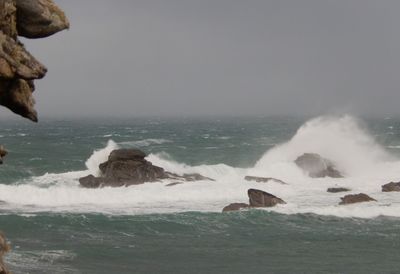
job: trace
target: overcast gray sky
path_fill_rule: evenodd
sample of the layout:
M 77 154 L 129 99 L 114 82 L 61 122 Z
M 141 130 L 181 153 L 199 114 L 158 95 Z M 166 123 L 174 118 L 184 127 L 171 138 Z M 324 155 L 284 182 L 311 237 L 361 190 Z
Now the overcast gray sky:
M 23 41 L 31 52 L 50 69 L 45 79 L 37 81 L 37 108 L 41 116 L 76 116 L 221 115 L 323 114 L 329 112 L 347 112 L 388 115 L 400 114 L 400 1 L 370 0 L 183 0 L 87 0 L 83 1 L 55 0 L 65 11 L 71 22 L 71 29 L 45 39 Z M 1 110 L 0 115 L 7 115 L 7 111 Z

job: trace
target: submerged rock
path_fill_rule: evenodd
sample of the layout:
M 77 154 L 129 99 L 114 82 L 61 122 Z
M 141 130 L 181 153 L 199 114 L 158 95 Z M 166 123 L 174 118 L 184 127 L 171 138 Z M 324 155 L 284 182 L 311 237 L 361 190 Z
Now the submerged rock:
M 272 181 L 281 184 L 288 184 L 280 180 L 275 178 L 267 177 L 248 176 L 246 176 L 243 178 L 247 181 L 253 181 L 257 182 L 266 183 Z
M 329 177 L 336 178 L 342 178 L 342 175 L 335 167 L 330 161 L 322 157 L 318 154 L 312 153 L 305 153 L 301 156 L 295 160 L 296 165 L 308 173 L 309 176 L 313 178 Z
M 286 204 L 283 200 L 271 194 L 261 190 L 255 189 L 249 189 L 248 192 L 249 201 L 249 205 L 252 207 L 272 207 L 278 204 Z
M 222 211 L 222 212 L 237 211 L 242 209 L 249 208 L 249 205 L 244 203 L 233 203 L 229 204 L 230 205 L 224 207 Z
M 346 192 L 351 190 L 352 189 L 341 187 L 332 187 L 334 188 L 329 188 L 328 187 L 327 192 L 333 193 Z
M 382 192 L 400 192 L 400 182 L 390 182 L 390 183 L 383 185 L 382 186 Z
M 378 201 L 363 193 L 358 193 L 360 194 L 350 194 L 343 197 L 341 197 L 341 201 L 339 204 L 339 205 L 343 205 L 357 203 L 363 202 Z
M 4 263 L 3 258 L 3 257 L 10 249 L 10 247 L 6 240 L 6 239 L 3 233 L 0 232 L 0 274 L 11 274 L 8 270 Z
M 0 147 L 0 164 L 4 163 L 3 162 L 3 158 L 7 155 L 7 151 L 5 149 L 1 144 Z
M 141 184 L 148 182 L 154 182 L 166 179 L 180 180 L 182 182 L 206 180 L 211 180 L 213 179 L 195 173 L 191 174 L 178 175 L 173 173 L 167 172 L 162 168 L 154 165 L 145 159 L 146 155 L 145 153 L 137 149 L 119 149 L 117 150 L 113 150 L 110 154 L 107 161 L 99 165 L 99 168 L 102 174 L 99 178 L 92 175 L 87 176 L 79 179 L 81 186 L 89 188 L 95 188 L 107 186 L 117 187 Z M 169 186 L 176 185 L 174 184 L 169 184 Z

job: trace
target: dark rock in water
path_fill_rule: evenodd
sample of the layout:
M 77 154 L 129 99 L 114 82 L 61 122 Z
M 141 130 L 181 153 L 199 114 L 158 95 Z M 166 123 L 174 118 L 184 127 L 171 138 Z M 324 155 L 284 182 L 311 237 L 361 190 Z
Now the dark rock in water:
M 0 232 L 0 274 L 12 274 L 8 270 L 4 263 L 3 258 L 3 257 L 10 249 L 10 247 L 3 233 Z
M 120 161 L 129 160 L 143 160 L 147 155 L 142 151 L 141 150 L 132 148 L 133 149 L 123 149 L 113 150 L 110 154 L 108 158 L 108 161 L 117 161 L 122 160 Z
M 400 182 L 393 182 L 383 185 L 382 186 L 382 192 L 400 192 Z
M 298 166 L 308 173 L 310 177 L 315 178 L 327 177 L 338 178 L 342 178 L 342 175 L 329 160 L 325 159 L 318 154 L 310 153 L 306 153 L 299 157 L 295 161 L 296 165 Z
M 280 180 L 275 178 L 267 177 L 248 176 L 245 176 L 244 179 L 248 181 L 253 181 L 257 182 L 266 183 L 270 181 L 271 181 L 282 184 L 288 184 Z
M 241 209 L 248 208 L 249 208 L 249 205 L 244 203 L 231 203 L 233 204 L 229 204 L 229 205 L 224 207 L 222 211 L 222 212 L 237 211 Z
M 3 156 L 4 158 L 7 154 L 7 152 L 1 144 L 0 147 L 0 164 L 4 163 L 3 162 Z
M 363 202 L 378 201 L 363 193 L 358 193 L 360 194 L 352 194 L 341 197 L 341 201 L 339 204 L 339 205 L 343 205 L 357 203 Z
M 346 192 L 351 190 L 351 189 L 340 187 L 332 187 L 334 188 L 329 188 L 328 187 L 327 192 L 333 193 Z
M 81 186 L 89 188 L 94 188 L 108 186 L 116 187 L 140 184 L 147 182 L 155 182 L 164 179 L 173 179 L 183 181 L 181 182 L 188 181 L 211 180 L 213 179 L 197 174 L 185 174 L 181 176 L 173 173 L 167 172 L 162 168 L 154 165 L 150 161 L 145 160 L 146 154 L 138 149 L 119 149 L 111 152 L 107 161 L 99 165 L 99 168 L 102 173 L 102 177 L 97 177 L 90 175 L 79 179 Z M 168 185 L 171 186 L 176 184 L 173 183 Z
M 249 189 L 248 191 L 249 203 L 251 207 L 272 207 L 278 204 L 285 204 L 285 202 L 281 199 L 269 193 L 260 190 L 254 189 Z

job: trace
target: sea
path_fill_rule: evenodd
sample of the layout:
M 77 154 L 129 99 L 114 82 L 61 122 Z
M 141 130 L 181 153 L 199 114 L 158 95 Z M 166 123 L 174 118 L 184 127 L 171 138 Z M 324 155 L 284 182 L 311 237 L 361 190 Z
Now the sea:
M 0 120 L 0 144 L 5 145 L 9 153 L 0 169 L 0 229 L 4 232 L 13 248 L 4 259 L 13 273 L 81 273 L 90 274 L 113 273 L 376 273 L 400 273 L 400 192 L 381 192 L 381 186 L 387 183 L 400 181 L 400 119 L 395 117 L 377 118 L 356 117 L 351 115 L 328 115 L 312 118 L 275 116 L 259 117 L 72 119 L 43 119 L 38 125 L 19 120 Z M 171 186 L 169 180 L 126 187 L 90 189 L 80 187 L 78 179 L 89 174 L 99 175 L 98 165 L 106 160 L 110 152 L 118 148 L 138 148 L 146 152 L 148 161 L 176 174 L 198 173 L 216 180 L 192 182 Z M 302 153 L 317 153 L 333 162 L 345 178 L 311 178 L 293 162 Z M 223 207 L 234 202 L 248 203 L 247 191 L 250 187 L 263 190 L 282 198 L 287 203 L 273 207 L 222 213 Z M 340 198 L 349 193 L 327 193 L 329 187 L 350 187 L 352 194 L 365 193 L 378 201 L 339 206 Z M 287 183 L 283 184 L 273 181 L 262 183 L 245 181 L 244 176 L 274 177 Z

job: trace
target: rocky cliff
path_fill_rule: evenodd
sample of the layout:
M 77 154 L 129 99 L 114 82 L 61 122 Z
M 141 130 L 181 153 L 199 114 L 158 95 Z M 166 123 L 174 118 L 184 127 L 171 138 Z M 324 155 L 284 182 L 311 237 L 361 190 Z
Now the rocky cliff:
M 35 89 L 34 80 L 40 79 L 44 77 L 47 71 L 46 67 L 27 51 L 25 47 L 18 38 L 20 36 L 33 39 L 46 37 L 54 34 L 62 30 L 69 28 L 69 23 L 63 11 L 51 0 L 0 0 L 0 105 L 4 106 L 15 113 L 37 123 L 38 119 L 37 112 L 34 107 L 35 103 L 33 96 L 33 92 Z M 6 250 L 1 245 L 4 238 L 0 236 L 0 274 L 4 274 L 8 272 L 2 261 L 2 256 Z M 0 144 L 0 164 L 2 163 L 2 159 L 6 154 L 5 150 Z

